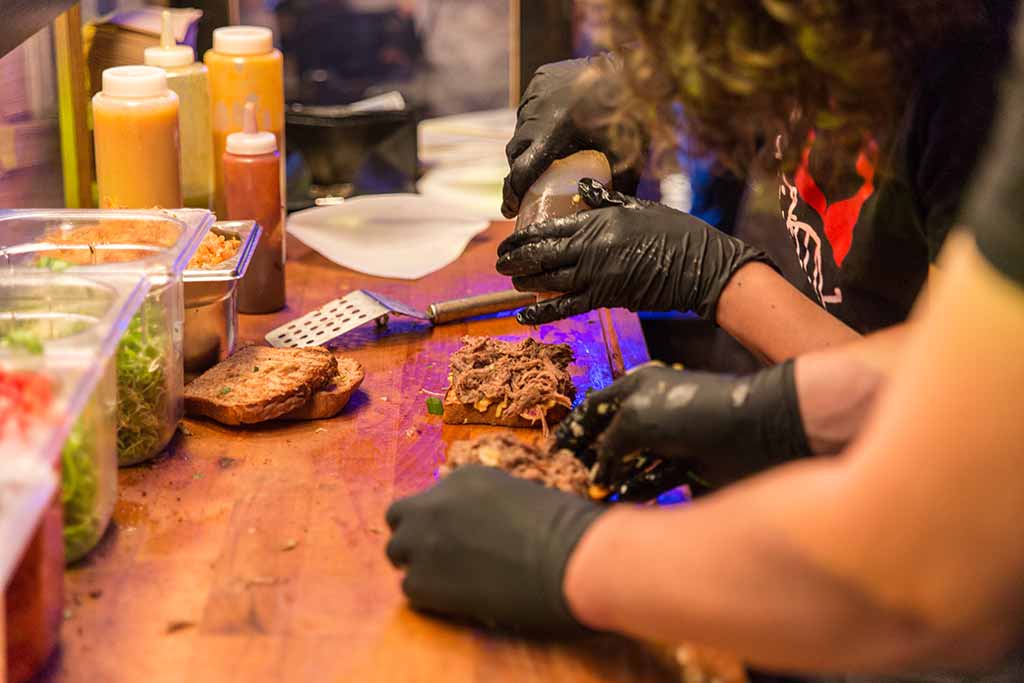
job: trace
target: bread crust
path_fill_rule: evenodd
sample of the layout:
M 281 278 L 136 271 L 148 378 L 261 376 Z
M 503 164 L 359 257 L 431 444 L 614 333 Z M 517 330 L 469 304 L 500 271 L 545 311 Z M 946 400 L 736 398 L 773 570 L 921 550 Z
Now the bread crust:
M 443 422 L 447 424 L 462 425 L 482 425 L 499 426 L 515 428 L 535 428 L 542 427 L 545 422 L 548 427 L 558 424 L 569 414 L 569 407 L 558 404 L 544 412 L 544 420 L 530 420 L 519 415 L 504 414 L 497 416 L 497 405 L 490 405 L 486 411 L 481 412 L 471 405 L 460 402 L 455 398 L 450 388 L 445 395 L 443 403 L 444 410 L 443 417 Z
M 283 415 L 277 419 L 289 421 L 329 419 L 338 415 L 346 406 L 355 392 L 359 389 L 365 377 L 365 373 L 361 365 L 355 359 L 338 357 L 338 375 L 323 388 L 313 394 L 305 404 Z

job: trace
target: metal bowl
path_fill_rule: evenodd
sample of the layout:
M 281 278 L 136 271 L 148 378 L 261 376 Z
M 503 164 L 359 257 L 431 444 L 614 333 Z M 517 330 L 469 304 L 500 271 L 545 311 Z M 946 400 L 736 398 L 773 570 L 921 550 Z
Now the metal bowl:
M 187 382 L 224 359 L 234 351 L 237 339 L 238 322 L 237 291 L 238 283 L 244 276 L 261 234 L 261 228 L 253 221 L 216 222 L 210 229 L 214 233 L 240 240 L 241 244 L 236 254 L 231 258 L 210 268 L 188 268 L 184 273 L 185 316 L 184 321 L 184 367 Z

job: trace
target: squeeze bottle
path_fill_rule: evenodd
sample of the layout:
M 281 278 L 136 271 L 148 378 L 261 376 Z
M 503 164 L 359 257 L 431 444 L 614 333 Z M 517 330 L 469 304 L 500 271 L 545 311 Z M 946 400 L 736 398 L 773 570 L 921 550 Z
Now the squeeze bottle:
M 180 208 L 182 204 L 180 172 L 178 119 L 179 103 L 177 95 L 168 89 L 166 75 L 162 69 L 146 66 L 126 66 L 106 69 L 102 75 L 102 90 L 93 97 L 93 117 L 99 203 L 101 208 L 128 209 Z
M 231 26 L 215 29 L 213 36 L 213 47 L 203 57 L 209 72 L 215 169 L 215 212 L 222 216 L 226 210 L 221 160 L 225 150 L 227 136 L 243 128 L 243 107 L 250 101 L 254 102 L 259 116 L 257 128 L 275 134 L 278 151 L 284 154 L 284 95 L 282 54 L 273 47 L 273 34 L 269 28 L 252 26 Z M 284 186 L 284 165 L 279 163 L 280 184 Z
M 255 220 L 263 230 L 246 275 L 240 284 L 238 303 L 240 312 L 251 314 L 277 311 L 285 306 L 285 250 L 280 159 L 275 135 L 269 131 L 258 132 L 255 103 L 249 102 L 244 107 L 244 130 L 227 136 L 222 162 L 226 215 L 227 220 Z
M 578 182 L 584 178 L 592 178 L 611 188 L 612 175 L 610 164 L 604 155 L 595 151 L 581 151 L 563 159 L 554 161 L 548 168 L 527 191 L 521 203 L 515 228 L 517 231 L 527 226 L 552 219 L 572 215 L 589 208 L 578 196 Z M 537 297 L 538 301 L 558 297 L 559 293 L 539 293 Z
M 169 89 L 176 93 L 179 99 L 180 170 L 183 199 L 185 207 L 207 209 L 212 208 L 213 194 L 213 161 L 209 85 L 206 66 L 195 61 L 193 48 L 186 45 L 177 45 L 174 37 L 170 11 L 165 10 L 162 14 L 162 31 L 160 47 L 145 48 L 144 59 L 146 65 L 162 68 L 165 72 Z

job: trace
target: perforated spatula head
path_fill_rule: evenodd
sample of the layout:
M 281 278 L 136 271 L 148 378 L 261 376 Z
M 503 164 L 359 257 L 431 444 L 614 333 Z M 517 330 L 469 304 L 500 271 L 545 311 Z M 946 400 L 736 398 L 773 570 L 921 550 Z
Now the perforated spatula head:
M 384 296 L 364 290 L 356 290 L 272 331 L 265 336 L 270 345 L 280 348 L 291 347 L 296 348 L 322 345 L 367 323 L 392 314 L 399 314 L 422 320 L 428 320 L 426 313 Z
M 535 294 L 512 290 L 482 294 L 431 304 L 425 312 L 385 296 L 365 290 L 357 290 L 340 299 L 332 301 L 318 309 L 270 332 L 265 338 L 271 345 L 277 347 L 304 347 L 322 345 L 369 322 L 385 320 L 390 314 L 397 314 L 437 324 L 451 323 L 500 312 L 509 311 L 536 302 Z

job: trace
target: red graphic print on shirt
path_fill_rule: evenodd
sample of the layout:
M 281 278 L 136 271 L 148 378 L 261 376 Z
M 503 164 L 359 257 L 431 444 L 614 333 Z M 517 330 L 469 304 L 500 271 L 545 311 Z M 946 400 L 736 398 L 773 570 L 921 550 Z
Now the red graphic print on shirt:
M 852 196 L 830 204 L 824 193 L 812 175 L 809 166 L 809 159 L 816 135 L 812 132 L 807 146 L 804 151 L 802 161 L 795 178 L 795 184 L 801 198 L 818 213 L 822 221 L 825 235 L 831 246 L 834 260 L 837 266 L 841 267 L 851 247 L 855 228 L 865 204 L 875 191 L 874 183 L 878 152 L 877 143 L 869 142 L 864 150 L 859 153 L 855 167 L 857 175 L 864 181 Z

